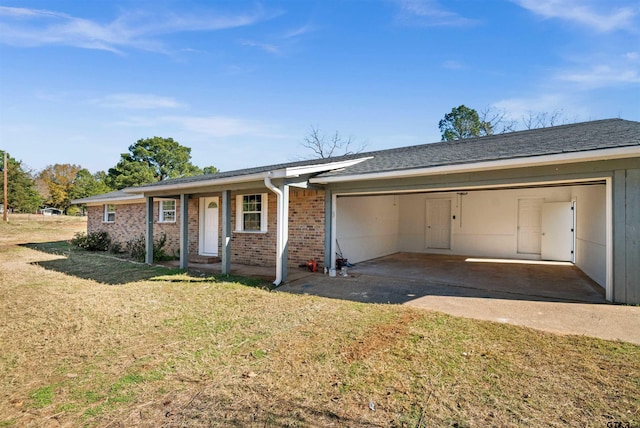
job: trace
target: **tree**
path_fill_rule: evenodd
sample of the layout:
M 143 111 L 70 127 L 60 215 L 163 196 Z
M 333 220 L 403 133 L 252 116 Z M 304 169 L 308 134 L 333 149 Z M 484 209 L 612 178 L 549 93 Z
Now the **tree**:
M 93 174 L 87 169 L 83 168 L 78 171 L 73 182 L 73 186 L 70 192 L 71 199 L 78 199 L 101 194 L 106 193 L 112 190 L 106 183 L 106 174 L 103 170 Z
M 203 168 L 203 174 L 215 174 L 219 172 L 221 172 L 214 166 L 208 166 Z
M 83 168 L 78 171 L 73 182 L 73 186 L 70 191 L 69 195 L 71 199 L 78 199 L 101 194 L 106 193 L 112 190 L 106 183 L 106 173 L 103 171 L 99 171 L 93 175 L 88 169 Z M 85 205 L 78 206 L 72 206 L 67 209 L 67 215 L 73 215 L 85 212 Z
M 302 142 L 302 146 L 310 150 L 314 153 L 314 157 L 324 159 L 339 156 L 361 153 L 367 145 L 365 144 L 360 144 L 356 150 L 352 150 L 352 145 L 354 142 L 352 137 L 345 139 L 339 135 L 338 131 L 337 131 L 329 137 L 320 131 L 319 127 L 312 126 L 308 135 L 304 137 L 304 141 Z
M 42 194 L 45 200 L 45 204 L 52 207 L 57 208 L 66 212 L 70 205 L 71 195 L 76 177 L 77 173 L 82 169 L 81 166 L 72 164 L 54 164 L 46 167 L 38 174 L 37 181 L 40 189 L 46 189 L 46 193 Z
M 170 138 L 153 137 L 139 140 L 133 145 L 129 146 L 129 153 L 121 154 L 121 159 L 114 168 L 109 169 L 107 177 L 107 183 L 111 188 L 118 189 L 150 183 L 172 178 L 202 174 L 202 170 L 191 163 L 191 149 L 182 145 Z
M 7 176 L 8 186 L 8 195 L 7 207 L 3 207 L 18 212 L 29 213 L 36 212 L 43 201 L 35 187 L 34 179 L 22 163 L 22 161 L 18 161 L 10 156 L 8 156 Z M 4 187 L 4 174 L 0 174 L 0 188 Z M 0 158 L 4 158 L 4 151 L 0 150 Z
M 482 121 L 479 116 L 478 112 L 474 109 L 469 108 L 464 105 L 461 105 L 452 109 L 451 112 L 445 115 L 438 125 L 442 135 L 442 141 L 446 141 L 462 139 L 487 135 L 493 134 L 493 128 L 490 122 Z

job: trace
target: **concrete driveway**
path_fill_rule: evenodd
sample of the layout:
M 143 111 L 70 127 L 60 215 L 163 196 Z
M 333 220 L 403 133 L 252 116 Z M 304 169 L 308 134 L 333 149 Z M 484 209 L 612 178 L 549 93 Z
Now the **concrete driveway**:
M 640 306 L 609 305 L 604 299 L 602 289 L 572 265 L 539 265 L 468 261 L 462 257 L 420 255 L 402 253 L 362 263 L 347 269 L 347 276 L 330 277 L 322 274 L 292 275 L 293 280 L 277 289 L 286 292 L 317 295 L 326 297 L 373 303 L 403 304 L 470 318 L 515 324 L 555 333 L 584 335 L 613 340 L 621 340 L 640 344 Z

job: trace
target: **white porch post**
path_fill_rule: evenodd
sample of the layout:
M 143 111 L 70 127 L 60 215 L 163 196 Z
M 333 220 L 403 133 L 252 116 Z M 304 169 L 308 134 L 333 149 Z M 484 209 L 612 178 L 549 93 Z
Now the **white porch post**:
M 153 263 L 153 224 L 154 214 L 153 201 L 153 197 L 149 196 L 146 199 L 146 223 L 147 221 L 146 230 L 146 250 L 145 261 L 148 265 Z
M 222 241 L 220 254 L 221 256 L 221 274 L 230 274 L 231 256 L 231 190 L 226 190 L 222 192 L 222 234 Z
M 180 269 L 187 269 L 188 267 L 189 256 L 188 217 L 188 211 L 189 195 L 185 194 L 181 194 L 180 197 Z
M 282 281 L 286 283 L 288 272 L 288 234 L 289 226 L 288 228 L 289 208 L 289 185 L 283 184 L 280 189 L 282 193 L 282 211 L 280 220 L 282 223 L 281 233 L 282 239 L 282 254 L 281 252 Z

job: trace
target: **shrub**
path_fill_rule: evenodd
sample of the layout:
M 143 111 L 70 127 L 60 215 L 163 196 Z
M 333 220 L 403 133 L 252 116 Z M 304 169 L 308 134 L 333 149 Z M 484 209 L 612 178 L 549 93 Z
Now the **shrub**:
M 109 251 L 114 254 L 119 254 L 124 252 L 123 247 L 121 243 L 113 240 L 110 246 Z
M 146 258 L 146 239 L 144 235 L 139 235 L 138 237 L 128 241 L 125 245 L 126 250 L 132 258 L 140 262 L 144 262 Z M 153 261 L 158 261 L 167 260 L 168 258 L 164 250 L 164 247 L 166 243 L 166 235 L 164 232 L 159 238 L 154 241 L 153 246 Z
M 70 240 L 71 244 L 88 251 L 105 251 L 109 250 L 112 244 L 111 239 L 106 231 L 98 231 L 96 232 L 92 232 L 88 234 L 82 233 L 77 233 L 71 241 Z

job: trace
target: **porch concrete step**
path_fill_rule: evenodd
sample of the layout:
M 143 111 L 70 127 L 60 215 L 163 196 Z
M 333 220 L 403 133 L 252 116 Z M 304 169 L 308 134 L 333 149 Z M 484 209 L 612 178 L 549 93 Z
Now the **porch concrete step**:
M 215 256 L 207 256 L 195 254 L 191 254 L 190 256 L 189 254 L 189 262 L 193 263 L 204 264 L 211 264 L 220 262 L 221 260 L 219 257 Z

